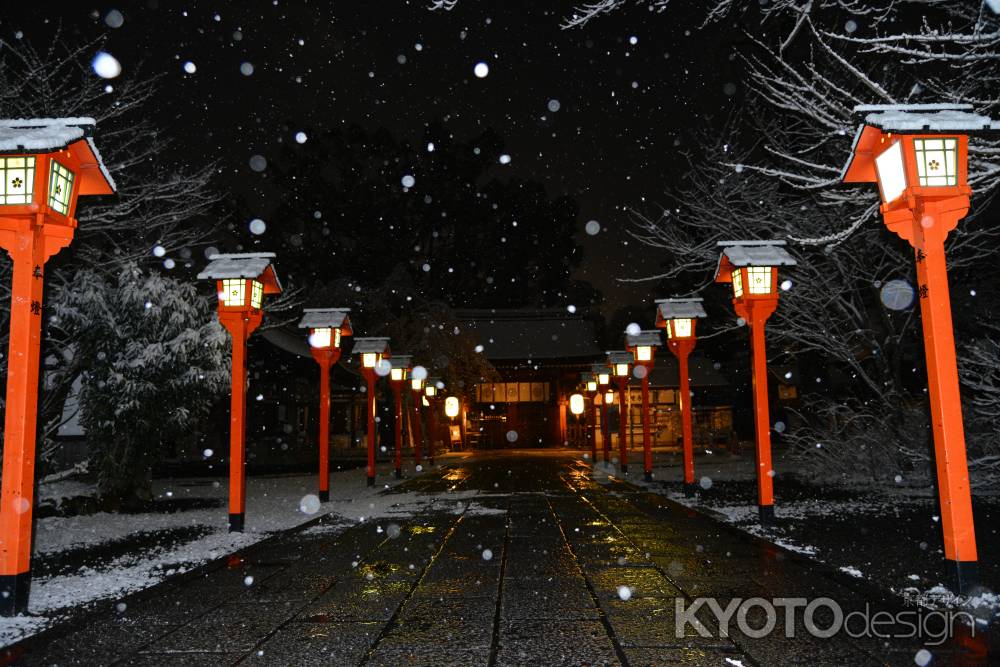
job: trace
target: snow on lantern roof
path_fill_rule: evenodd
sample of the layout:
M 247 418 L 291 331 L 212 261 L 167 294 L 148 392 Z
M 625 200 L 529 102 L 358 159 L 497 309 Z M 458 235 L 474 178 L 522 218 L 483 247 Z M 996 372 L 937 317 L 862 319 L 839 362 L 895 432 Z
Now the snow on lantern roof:
M 607 351 L 608 361 L 609 364 L 631 364 L 634 360 L 632 353 L 624 350 Z
M 390 363 L 392 368 L 402 369 L 406 369 L 408 370 L 412 368 L 412 355 L 397 355 L 392 355 Z
M 582 372 L 580 375 L 580 382 L 585 383 L 592 381 L 596 381 L 595 373 L 591 372 Z
M 213 254 L 209 256 L 210 263 L 197 275 L 197 279 L 258 278 L 271 264 L 271 260 L 277 256 L 273 253 L 244 253 L 240 254 Z
M 783 248 L 787 243 L 783 240 L 758 241 L 754 240 L 731 241 L 720 241 L 717 245 L 723 248 L 723 254 L 734 267 L 757 266 L 795 266 L 798 262 Z
M 641 330 L 635 334 L 626 333 L 626 347 L 633 348 L 640 346 L 650 346 L 654 347 L 662 345 L 661 335 L 659 330 Z
M 1000 122 L 972 111 L 972 104 L 940 104 L 862 105 L 854 107 L 854 114 L 863 116 L 864 124 L 889 132 L 964 132 L 990 130 L 1000 130 Z
M 299 328 L 340 328 L 343 335 L 350 335 L 351 329 L 348 313 L 350 312 L 350 308 L 314 308 L 312 309 L 303 309 L 303 316 L 298 325 Z
M 706 312 L 702 306 L 703 298 L 668 298 L 654 300 L 658 305 L 658 311 L 659 319 L 665 320 L 678 319 L 703 318 L 707 316 Z
M 603 374 L 608 374 L 607 362 L 593 362 L 591 368 L 591 370 L 594 376 L 594 379 L 597 379 L 597 376 Z
M 387 337 L 358 337 L 354 339 L 354 345 L 351 354 L 364 354 L 369 353 L 388 354 L 389 350 L 389 343 L 390 339 Z

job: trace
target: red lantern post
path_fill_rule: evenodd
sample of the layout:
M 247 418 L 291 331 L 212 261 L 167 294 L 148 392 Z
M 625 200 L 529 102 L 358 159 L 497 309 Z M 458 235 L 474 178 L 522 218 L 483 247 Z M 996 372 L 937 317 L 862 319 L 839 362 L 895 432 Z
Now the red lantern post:
M 389 348 L 389 338 L 381 337 L 356 338 L 351 355 L 360 355 L 361 363 L 361 372 L 366 382 L 367 392 L 367 486 L 374 486 L 375 481 L 376 395 L 376 383 L 378 375 L 387 375 L 391 369 L 389 362 L 391 356 Z
M 608 421 L 607 406 L 613 402 L 613 393 L 610 388 L 610 372 L 606 363 L 596 362 L 592 364 L 592 373 L 597 382 L 597 394 L 600 406 L 600 427 L 604 464 L 610 464 L 610 432 L 608 428 Z M 595 404 L 595 418 L 597 408 Z
M 618 386 L 619 394 L 619 445 L 620 467 L 623 476 L 628 474 L 627 432 L 628 426 L 628 407 L 627 403 L 628 393 L 628 384 L 633 358 L 631 353 L 627 351 L 607 351 L 609 366 Z
M 591 403 L 591 410 L 587 411 L 585 427 L 590 440 L 592 465 L 595 465 L 597 461 L 597 436 L 596 432 L 597 416 L 597 404 L 598 382 L 594 374 L 589 372 L 581 375 L 581 382 L 583 383 L 586 394 L 590 397 Z
M 281 293 L 281 287 L 273 266 L 274 253 L 244 253 L 239 254 L 217 254 L 209 257 L 210 262 L 197 278 L 216 280 L 218 299 L 218 316 L 221 324 L 229 331 L 232 341 L 230 447 L 229 532 L 243 532 L 245 520 L 245 431 L 247 375 L 246 370 L 247 339 L 260 324 L 263 316 L 263 295 Z
M 775 310 L 778 302 L 778 266 L 793 266 L 797 263 L 784 248 L 785 241 L 725 241 L 718 244 L 724 248 L 715 282 L 732 284 L 734 310 L 750 328 L 752 348 L 752 369 L 755 423 L 759 518 L 762 526 L 774 525 L 773 467 L 771 453 L 769 406 L 765 336 L 766 321 Z
M 626 332 L 626 347 L 633 356 L 635 366 L 644 369 L 641 373 L 642 417 L 644 464 L 644 476 L 646 481 L 652 481 L 652 442 L 649 419 L 649 376 L 653 369 L 655 348 L 661 345 L 660 332 L 653 330 L 630 334 Z
M 423 388 L 423 396 L 419 397 L 419 401 L 422 407 L 427 407 L 426 411 L 428 418 L 428 449 L 429 461 L 431 466 L 435 466 L 435 437 L 438 430 L 436 398 L 438 391 L 439 378 L 429 378 L 424 381 Z
M 79 196 L 114 194 L 115 187 L 90 136 L 96 123 L 87 117 L 53 119 L 0 121 L 0 243 L 13 261 L 2 475 L 0 494 L 0 614 L 10 617 L 26 610 L 29 596 L 35 477 L 37 409 L 45 262 L 71 242 L 77 225 L 76 208 Z
M 696 344 L 696 330 L 697 318 L 706 317 L 701 298 L 688 298 L 686 299 L 666 299 L 658 300 L 656 326 L 665 329 L 668 337 L 668 346 L 678 360 L 679 382 L 679 398 L 682 426 L 683 460 L 683 486 L 685 495 L 689 497 L 693 496 L 696 488 L 694 473 L 692 415 L 692 398 L 689 379 L 689 356 Z
M 402 389 L 408 379 L 408 375 L 411 369 L 411 357 L 407 355 L 397 355 L 392 358 L 391 363 L 392 367 L 390 373 L 390 386 L 394 396 L 395 408 L 395 439 L 394 466 L 396 479 L 402 479 L 401 462 L 402 458 L 403 424 L 403 406 Z
M 845 183 L 878 183 L 882 201 L 881 210 L 886 227 L 910 244 L 915 253 L 928 381 L 928 389 L 945 553 L 955 588 L 959 593 L 968 593 L 978 582 L 978 561 L 956 359 L 944 241 L 969 210 L 971 189 L 968 183 L 968 135 L 978 130 L 997 130 L 1000 123 L 972 112 L 971 105 L 930 104 L 922 105 L 860 106 L 854 111 L 865 118 L 855 138 L 852 156 L 842 176 Z
M 329 456 L 330 452 L 329 439 L 330 413 L 330 368 L 340 360 L 342 348 L 341 343 L 342 337 L 352 335 L 347 308 L 333 309 L 306 309 L 298 327 L 310 329 L 309 340 L 311 354 L 320 367 L 320 389 L 318 443 L 319 452 L 318 489 L 320 502 L 329 501 Z

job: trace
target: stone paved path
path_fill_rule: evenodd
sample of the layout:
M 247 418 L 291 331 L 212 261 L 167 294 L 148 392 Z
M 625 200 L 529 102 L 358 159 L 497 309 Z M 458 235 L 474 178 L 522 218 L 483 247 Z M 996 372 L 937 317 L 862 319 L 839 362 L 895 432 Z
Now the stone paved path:
M 477 456 L 421 476 L 400 489 L 441 495 L 444 508 L 399 522 L 399 534 L 376 530 L 390 521 L 364 522 L 339 534 L 323 533 L 324 521 L 281 535 L 189 576 L 179 577 L 127 599 L 125 612 L 99 611 L 8 648 L 0 664 L 47 665 L 357 665 L 365 667 L 415 665 L 551 666 L 564 665 L 913 665 L 919 641 L 811 637 L 797 615 L 794 639 L 780 630 L 758 639 L 733 629 L 729 637 L 719 637 L 718 628 L 704 607 L 697 616 L 713 636 L 704 638 L 689 626 L 681 638 L 675 632 L 676 599 L 713 596 L 724 608 L 731 598 L 830 597 L 849 611 L 866 606 L 894 611 L 899 607 L 874 591 L 664 499 L 618 481 L 597 485 L 586 465 L 567 456 L 521 453 Z M 949 647 L 931 648 L 936 664 L 977 664 L 969 655 Z M 479 490 L 474 511 L 460 511 L 468 502 L 446 500 L 449 491 Z M 766 620 L 760 607 L 749 614 L 750 626 L 759 628 Z M 628 586 L 632 597 L 622 600 L 621 586 Z M 816 623 L 825 628 L 830 621 L 817 614 Z

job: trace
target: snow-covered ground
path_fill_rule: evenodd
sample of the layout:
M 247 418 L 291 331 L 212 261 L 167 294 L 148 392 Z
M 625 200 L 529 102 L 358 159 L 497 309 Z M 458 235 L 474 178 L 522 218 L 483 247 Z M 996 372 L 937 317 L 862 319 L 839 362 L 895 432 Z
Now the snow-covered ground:
M 101 600 L 115 599 L 153 585 L 174 574 L 186 571 L 328 513 L 342 520 L 308 529 L 333 535 L 358 522 L 385 517 L 406 518 L 438 501 L 436 497 L 419 494 L 383 494 L 385 490 L 400 483 L 391 477 L 389 465 L 379 466 L 379 486 L 367 487 L 364 468 L 331 473 L 331 501 L 318 503 L 315 475 L 252 476 L 247 479 L 246 532 L 228 533 L 226 500 L 228 481 L 224 478 L 198 478 L 155 481 L 153 490 L 158 499 L 218 500 L 220 506 L 169 513 L 98 513 L 80 516 L 39 518 L 36 522 L 35 561 L 79 550 L 90 562 L 79 567 L 59 568 L 59 573 L 33 578 L 28 615 L 0 619 L 0 645 L 6 645 L 44 629 L 73 609 Z M 50 502 L 69 497 L 93 494 L 93 489 L 83 482 L 56 479 L 40 486 L 39 498 Z M 449 493 L 448 502 L 460 502 L 465 511 L 478 512 L 481 508 L 465 497 L 476 493 Z M 102 550 L 109 552 L 106 558 L 101 557 Z M 165 538 L 173 533 L 181 538 Z M 411 478 L 415 471 L 405 471 Z

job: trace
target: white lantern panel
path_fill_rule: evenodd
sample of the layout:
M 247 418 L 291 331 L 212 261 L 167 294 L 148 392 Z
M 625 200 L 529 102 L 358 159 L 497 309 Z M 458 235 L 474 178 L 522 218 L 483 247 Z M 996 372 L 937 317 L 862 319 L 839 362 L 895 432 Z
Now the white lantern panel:
M 310 345 L 315 348 L 327 348 L 331 346 L 332 333 L 332 329 L 328 328 L 315 328 L 309 338 Z
M 921 186 L 928 187 L 953 186 L 957 184 L 957 139 L 951 138 L 941 138 L 937 139 L 913 139 L 919 181 Z
M 731 275 L 734 298 L 742 298 L 743 294 L 742 273 L 741 269 L 735 269 Z
M 749 294 L 756 295 L 770 294 L 772 290 L 772 272 L 771 267 L 750 266 L 747 270 L 747 275 L 749 286 Z
M 893 201 L 903 194 L 907 186 L 901 142 L 896 141 L 885 151 L 875 158 L 877 174 L 883 201 L 888 203 Z
M 263 286 L 259 281 L 252 281 L 251 300 L 251 307 L 258 310 L 262 308 Z
M 674 338 L 689 338 L 692 334 L 692 321 L 690 318 L 672 319 L 672 325 L 668 331 Z
M 652 348 L 649 346 L 637 346 L 635 354 L 637 361 L 650 361 L 652 357 Z
M 378 355 L 375 353 L 364 353 L 362 356 L 363 366 L 366 368 L 374 368 L 378 360 Z
M 51 160 L 51 164 L 49 184 L 49 196 L 48 203 L 50 208 L 64 215 L 68 215 L 69 210 L 70 198 L 74 177 L 74 173 L 55 160 Z
M 246 281 L 242 279 L 223 279 L 223 289 L 219 296 L 226 307 L 241 307 L 245 305 L 245 293 Z
M 458 398 L 453 396 L 448 396 L 445 402 L 445 415 L 451 418 L 458 416 L 460 410 L 460 406 Z
M 32 200 L 34 179 L 35 157 L 0 157 L 0 205 L 30 204 Z
M 575 393 L 570 396 L 570 411 L 575 415 L 580 415 L 584 412 L 585 406 L 584 398 L 581 394 Z

